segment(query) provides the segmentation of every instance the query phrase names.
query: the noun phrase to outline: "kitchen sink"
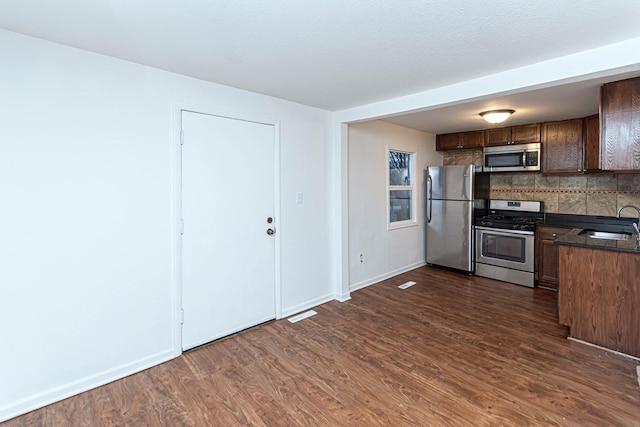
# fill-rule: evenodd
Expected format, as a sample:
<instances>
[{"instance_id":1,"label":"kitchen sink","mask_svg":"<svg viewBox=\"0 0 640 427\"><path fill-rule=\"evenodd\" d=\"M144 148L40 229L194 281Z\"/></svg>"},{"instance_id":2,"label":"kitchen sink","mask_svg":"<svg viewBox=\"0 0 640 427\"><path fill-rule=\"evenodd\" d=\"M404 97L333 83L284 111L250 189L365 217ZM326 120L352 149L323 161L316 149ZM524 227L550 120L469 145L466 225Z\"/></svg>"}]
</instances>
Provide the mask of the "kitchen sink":
<instances>
[{"instance_id":1,"label":"kitchen sink","mask_svg":"<svg viewBox=\"0 0 640 427\"><path fill-rule=\"evenodd\" d=\"M584 230L579 233L579 235L586 236L590 238L598 239L617 240L631 240L633 234L628 232L609 232L593 230Z\"/></svg>"}]
</instances>

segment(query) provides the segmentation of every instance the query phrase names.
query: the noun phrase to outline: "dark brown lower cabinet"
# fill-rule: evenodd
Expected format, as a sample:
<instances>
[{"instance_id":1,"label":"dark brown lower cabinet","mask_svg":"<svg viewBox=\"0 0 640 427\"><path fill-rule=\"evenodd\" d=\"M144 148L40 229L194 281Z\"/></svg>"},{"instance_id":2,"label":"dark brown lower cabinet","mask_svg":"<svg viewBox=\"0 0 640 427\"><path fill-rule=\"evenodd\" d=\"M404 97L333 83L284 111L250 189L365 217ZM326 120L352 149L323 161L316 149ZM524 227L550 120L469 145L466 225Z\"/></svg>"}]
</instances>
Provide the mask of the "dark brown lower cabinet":
<instances>
[{"instance_id":1,"label":"dark brown lower cabinet","mask_svg":"<svg viewBox=\"0 0 640 427\"><path fill-rule=\"evenodd\" d=\"M538 282L538 286L554 290L558 290L558 250L554 243L555 239L561 236L570 229L555 227L542 226L536 228L536 236L535 261L536 265L535 272L535 278Z\"/></svg>"},{"instance_id":2,"label":"dark brown lower cabinet","mask_svg":"<svg viewBox=\"0 0 640 427\"><path fill-rule=\"evenodd\" d=\"M568 246L559 246L559 279L558 304L559 322L570 327L570 336L594 344L640 358L640 279L640 254L592 249Z\"/></svg>"}]
</instances>

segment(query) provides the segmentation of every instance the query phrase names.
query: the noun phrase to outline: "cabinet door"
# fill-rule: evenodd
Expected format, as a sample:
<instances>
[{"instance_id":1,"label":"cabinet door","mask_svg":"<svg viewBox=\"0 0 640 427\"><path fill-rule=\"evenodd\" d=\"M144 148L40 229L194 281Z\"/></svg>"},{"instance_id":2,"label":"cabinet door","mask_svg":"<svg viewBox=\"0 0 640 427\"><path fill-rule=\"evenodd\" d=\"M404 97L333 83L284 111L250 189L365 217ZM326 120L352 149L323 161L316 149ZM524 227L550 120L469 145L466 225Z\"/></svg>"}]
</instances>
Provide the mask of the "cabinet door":
<instances>
[{"instance_id":1,"label":"cabinet door","mask_svg":"<svg viewBox=\"0 0 640 427\"><path fill-rule=\"evenodd\" d=\"M459 137L460 133L453 133L449 134L440 134L436 136L436 150L441 151L454 150L459 148L460 144Z\"/></svg>"},{"instance_id":2,"label":"cabinet door","mask_svg":"<svg viewBox=\"0 0 640 427\"><path fill-rule=\"evenodd\" d=\"M561 236L565 233L569 231L569 229L554 227L538 227L536 231L536 271L535 275L540 285L538 286L558 290L558 250L554 243L555 239Z\"/></svg>"},{"instance_id":3,"label":"cabinet door","mask_svg":"<svg viewBox=\"0 0 640 427\"><path fill-rule=\"evenodd\" d=\"M541 139L540 124L531 124L529 125L515 126L511 128L512 140L513 144L540 143Z\"/></svg>"},{"instance_id":4,"label":"cabinet door","mask_svg":"<svg viewBox=\"0 0 640 427\"><path fill-rule=\"evenodd\" d=\"M507 145L512 141L511 136L512 134L510 126L505 128L494 128L485 130L485 135L484 146L500 146Z\"/></svg>"},{"instance_id":5,"label":"cabinet door","mask_svg":"<svg viewBox=\"0 0 640 427\"><path fill-rule=\"evenodd\" d=\"M464 132L460 134L461 148L469 149L476 148L482 148L484 145L484 131L472 131L470 132Z\"/></svg>"},{"instance_id":6,"label":"cabinet door","mask_svg":"<svg viewBox=\"0 0 640 427\"><path fill-rule=\"evenodd\" d=\"M540 134L540 124L529 124L531 125L526 125L502 128L486 129L485 132L484 146L499 146L515 144L537 143L541 141Z\"/></svg>"},{"instance_id":7,"label":"cabinet door","mask_svg":"<svg viewBox=\"0 0 640 427\"><path fill-rule=\"evenodd\" d=\"M600 171L600 132L599 115L594 115L584 119L584 124L583 128L584 136L584 171Z\"/></svg>"},{"instance_id":8,"label":"cabinet door","mask_svg":"<svg viewBox=\"0 0 640 427\"><path fill-rule=\"evenodd\" d=\"M640 77L606 84L602 86L601 93L601 163L600 168L606 170L640 170Z\"/></svg>"},{"instance_id":9,"label":"cabinet door","mask_svg":"<svg viewBox=\"0 0 640 427\"><path fill-rule=\"evenodd\" d=\"M583 171L583 156L582 119L575 119L571 120L544 123L542 128L543 158L543 173L574 173Z\"/></svg>"},{"instance_id":10,"label":"cabinet door","mask_svg":"<svg viewBox=\"0 0 640 427\"><path fill-rule=\"evenodd\" d=\"M484 144L484 131L479 131L461 132L457 133L443 134L436 135L436 151L445 151L461 149L465 149L482 148Z\"/></svg>"},{"instance_id":11,"label":"cabinet door","mask_svg":"<svg viewBox=\"0 0 640 427\"><path fill-rule=\"evenodd\" d=\"M638 254L560 245L560 285L558 297L559 322L570 327L571 337L628 354L640 358L640 335L637 330L640 323L640 313L637 308L640 304L640 293L637 289L637 278L640 274L640 264L638 260Z\"/></svg>"},{"instance_id":12,"label":"cabinet door","mask_svg":"<svg viewBox=\"0 0 640 427\"><path fill-rule=\"evenodd\" d=\"M554 244L554 240L549 240L545 239L540 241L539 250L540 248L540 262L539 285L545 287L553 289L557 289L558 281L557 263L558 261L557 249Z\"/></svg>"}]
</instances>

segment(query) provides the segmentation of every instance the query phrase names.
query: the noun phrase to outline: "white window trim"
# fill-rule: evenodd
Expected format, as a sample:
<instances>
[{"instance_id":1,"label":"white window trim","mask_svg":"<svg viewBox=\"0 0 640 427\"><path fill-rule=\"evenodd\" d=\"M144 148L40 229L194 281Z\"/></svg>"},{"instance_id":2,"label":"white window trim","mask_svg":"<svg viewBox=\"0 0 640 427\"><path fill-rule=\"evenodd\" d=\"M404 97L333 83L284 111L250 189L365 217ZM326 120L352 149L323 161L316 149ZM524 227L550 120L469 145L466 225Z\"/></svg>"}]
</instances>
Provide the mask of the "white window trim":
<instances>
[{"instance_id":1,"label":"white window trim","mask_svg":"<svg viewBox=\"0 0 640 427\"><path fill-rule=\"evenodd\" d=\"M417 161L417 152L393 148L386 146L385 166L386 176L386 208L387 230L392 230L409 227L417 226L417 191L416 193L417 179L416 167ZM411 162L410 169L412 172L413 177L411 185L406 186L390 185L390 173L389 162L390 152L397 152L411 155ZM390 190L411 190L411 219L402 221L390 222Z\"/></svg>"}]
</instances>

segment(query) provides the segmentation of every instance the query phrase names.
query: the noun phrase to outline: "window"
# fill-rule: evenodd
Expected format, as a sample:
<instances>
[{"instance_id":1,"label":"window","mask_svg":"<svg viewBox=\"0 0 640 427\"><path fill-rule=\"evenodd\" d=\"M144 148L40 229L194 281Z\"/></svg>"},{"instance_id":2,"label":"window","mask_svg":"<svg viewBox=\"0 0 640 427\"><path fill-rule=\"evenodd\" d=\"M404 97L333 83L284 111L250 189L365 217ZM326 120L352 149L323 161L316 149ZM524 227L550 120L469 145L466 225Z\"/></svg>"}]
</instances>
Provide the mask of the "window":
<instances>
[{"instance_id":1,"label":"window","mask_svg":"<svg viewBox=\"0 0 640 427\"><path fill-rule=\"evenodd\" d=\"M388 150L388 228L398 228L416 224L415 201L415 153L411 153L392 150Z\"/></svg>"}]
</instances>

